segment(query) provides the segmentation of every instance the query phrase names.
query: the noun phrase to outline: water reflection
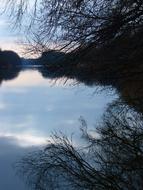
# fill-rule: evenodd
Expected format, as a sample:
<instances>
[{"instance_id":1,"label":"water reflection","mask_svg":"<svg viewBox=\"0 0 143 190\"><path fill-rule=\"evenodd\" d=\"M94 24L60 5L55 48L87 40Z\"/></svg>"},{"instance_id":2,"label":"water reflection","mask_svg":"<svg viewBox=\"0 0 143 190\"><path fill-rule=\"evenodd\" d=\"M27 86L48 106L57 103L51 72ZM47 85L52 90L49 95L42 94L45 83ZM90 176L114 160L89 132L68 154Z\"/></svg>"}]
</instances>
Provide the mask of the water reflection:
<instances>
[{"instance_id":1,"label":"water reflection","mask_svg":"<svg viewBox=\"0 0 143 190\"><path fill-rule=\"evenodd\" d=\"M68 135L74 132L76 137L76 142L79 143L79 131L78 127L79 123L78 119L82 115L90 121L89 126L94 123L95 119L99 120L107 103L112 101L113 97L108 95L104 92L99 95L92 95L95 89L90 87L85 87L84 85L72 86L70 85L64 86L62 82L58 82L54 85L52 79L43 78L41 74L37 68L29 68L15 67L8 68L5 70L1 68L1 73L2 82L0 88L0 137L1 150L0 157L1 167L6 173L0 172L1 179L0 184L1 188L6 190L15 189L27 189L18 178L14 177L14 172L11 166L13 162L18 159L18 157L23 155L32 150L34 145L36 147L46 143L52 131L61 131Z\"/></svg>"},{"instance_id":2,"label":"water reflection","mask_svg":"<svg viewBox=\"0 0 143 190\"><path fill-rule=\"evenodd\" d=\"M15 160L16 155L21 155L36 147L47 144L47 140L51 139L50 135L52 131L61 131L68 136L74 133L76 145L82 144L80 138L78 117L82 116L88 121L89 127L99 122L107 104L108 103L113 101L118 96L107 96L105 91L93 95L97 84L104 86L109 85L116 88L120 98L105 111L106 121L102 122L103 132L99 135L108 136L108 139L101 139L100 150L103 149L102 155L98 154L101 160L105 152L107 166L109 164L108 170L102 171L102 174L110 172L109 176L106 177L114 176L116 178L114 171L119 174L119 166L123 172L123 165L128 168L124 159L122 165L116 162L115 167L109 163L109 158L114 152L109 152L109 150L121 149L125 150L123 152L119 151L121 159L125 157L131 164L130 170L135 169L131 166L138 163L134 162L132 163L132 159L136 156L137 152L129 157L128 158L129 147L138 148L142 151L140 147L142 144L142 139L137 136L139 131L139 136L142 137L142 130L138 129L138 124L142 127L142 117L138 112L142 113L142 91L141 87L142 83L142 78L141 73L137 75L131 75L131 71L127 74L121 77L117 77L113 80L114 77L117 73L112 72L112 79L105 75L104 77L97 75L90 70L83 68L78 68L76 72L71 66L71 71L67 73L67 68L56 65L38 65L39 63L35 60L24 60L20 65L10 66L9 64L7 68L1 68L0 74L1 78L0 111L0 139L4 145L4 150L6 145L8 151L1 151L0 160L10 155L13 149L14 158ZM121 185L123 180L128 184L128 176L131 180L133 176L128 173L120 176L122 181L115 183ZM75 79L83 83L76 86L71 86L71 85ZM60 82L59 78L65 78L68 77L68 82L64 86L64 82ZM134 175L136 175L140 186L141 180L137 177L141 174L139 169L139 173L133 171ZM40 162L41 157L36 157L36 161ZM28 165L32 173L35 169ZM96 167L90 169L95 173L96 172ZM90 139L92 143L96 141L96 138ZM133 185L132 180L129 185L132 189ZM49 175L47 179L54 173L45 173ZM34 174L39 175L37 168ZM92 137L86 133L86 134L86 138ZM15 184L20 183L15 178ZM59 144L57 144L57 151L59 151ZM94 176L93 184L95 181L97 176ZM130 145L125 148L123 146L127 144ZM7 164L13 161L7 160ZM52 158L55 158L55 151L54 153ZM108 187L114 184L107 184ZM116 137L114 142L114 140L112 135ZM114 156L112 161L116 161ZM32 182L37 184L37 180ZM45 181L41 183L45 186ZM63 155L67 156L65 151ZM5 188L3 184L0 184L1 186ZM117 138L118 134L122 135ZM32 178L28 178L29 180L33 180ZM75 181L76 185L79 181ZM67 178L66 171L64 171L66 176ZM88 85L86 88L84 84ZM117 140L124 140L121 142ZM46 159L48 156L46 152ZM75 162L76 166L79 164ZM40 155L38 152L36 155ZM55 174L58 168L54 172ZM102 184L96 184L100 186ZM69 162L68 157L66 157Z\"/></svg>"},{"instance_id":3,"label":"water reflection","mask_svg":"<svg viewBox=\"0 0 143 190\"><path fill-rule=\"evenodd\" d=\"M94 89L88 87L85 92L83 85L76 87L71 87L72 89L63 86L58 84L57 86L51 86L51 82L41 77L40 73L37 71L23 71L16 80L2 83L1 89L0 104L1 102L0 117L1 122L0 125L0 136L13 136L18 140L24 139L22 140L23 146L26 139L28 144L33 143L41 144L47 137L51 131L61 129L66 132L70 133L75 132L76 134L76 128L72 129L78 122L78 118L82 115L88 118L92 122L102 114L104 107L106 103L111 101L112 97L106 99L104 93L100 94L100 96L93 96ZM66 129L68 124L68 130Z\"/></svg>"},{"instance_id":4,"label":"water reflection","mask_svg":"<svg viewBox=\"0 0 143 190\"><path fill-rule=\"evenodd\" d=\"M54 63L49 59L42 61L42 57L36 60L37 64L42 62L43 67L39 67L38 69L42 74L43 77L56 79L57 78L66 77L69 79L74 79L80 83L83 83L88 86L95 86L99 85L103 87L106 86L107 87L116 89L118 94L126 103L139 112L143 112L143 108L142 104L143 94L142 86L143 82L143 69L141 59L142 55L134 57L136 54L132 56L130 61L127 61L123 54L121 57L124 57L123 60L120 57L120 53L124 51L129 54L129 49L124 47L127 44L123 44L123 49L119 46L123 50L120 52L117 56L116 52L110 51L110 47L112 50L112 47L108 46L100 52L96 52L95 60L93 59L90 63L89 55L82 55L79 60L71 57L67 54L62 61L56 62L56 58ZM48 52L47 57L51 54L52 53ZM107 54L104 55L103 51L105 51ZM92 49L90 55L92 56ZM136 49L136 53L138 52ZM56 51L54 54L56 55ZM139 53L140 55L140 50Z\"/></svg>"},{"instance_id":5,"label":"water reflection","mask_svg":"<svg viewBox=\"0 0 143 190\"><path fill-rule=\"evenodd\" d=\"M64 66L58 64L54 65L47 64L46 66L37 68L43 77L55 79L61 77L66 77L71 79L75 79L89 85L95 85L99 84L104 86L109 85L115 88L119 95L119 99L108 107L103 118L101 125L96 134L100 138L96 138L91 133L84 131L83 135L86 140L87 147L84 151L78 150L76 146L73 146L66 136L53 136L54 143L48 144L46 149L44 149L40 152L32 153L19 162L18 168L21 174L25 174L28 178L28 182L34 186L34 188L44 189L45 190L50 188L57 189L66 189L67 186L73 189L81 189L85 186L85 189L94 189L95 187L98 189L132 189L134 188L138 190L142 187L142 167L141 167L143 158L142 149L143 145L142 136L143 133L142 128L142 82L142 75L141 67L136 67L133 64L127 73L128 65L121 65L116 69L112 68L111 72L105 72L103 77L100 72L96 76L92 69L81 67L75 70L74 66L69 72L69 66L67 66L67 71ZM91 121L91 113L95 113L97 110L89 110L86 106L85 111L90 113L87 118ZM82 124L87 127L86 122L82 120ZM94 117L94 121L98 122L98 118ZM73 123L73 127L78 125L77 123ZM78 134L76 128L74 128L75 133ZM62 115L66 113L65 109ZM96 104L92 104L94 108ZM81 110L85 110L83 106ZM68 122L64 124L68 126ZM81 107L79 104L77 108ZM62 131L67 135L64 130ZM70 129L68 132L72 132Z\"/></svg>"},{"instance_id":6,"label":"water reflection","mask_svg":"<svg viewBox=\"0 0 143 190\"><path fill-rule=\"evenodd\" d=\"M130 109L121 102L123 101L116 101L108 107L104 115L101 123L91 132L87 131L87 125L85 120L81 119L82 129L82 134L87 146L82 148L74 145L72 140L61 134L54 134L51 143L47 145L45 149L40 150L27 155L16 164L19 175L23 175L24 180L35 189L44 189L42 190L57 189L61 190L68 189L85 189L90 190L95 189L113 189L117 190L122 189L132 189L141 190L143 183L142 167L143 161L143 137L142 139L143 131L143 120L142 115L139 114Z\"/></svg>"}]
</instances>

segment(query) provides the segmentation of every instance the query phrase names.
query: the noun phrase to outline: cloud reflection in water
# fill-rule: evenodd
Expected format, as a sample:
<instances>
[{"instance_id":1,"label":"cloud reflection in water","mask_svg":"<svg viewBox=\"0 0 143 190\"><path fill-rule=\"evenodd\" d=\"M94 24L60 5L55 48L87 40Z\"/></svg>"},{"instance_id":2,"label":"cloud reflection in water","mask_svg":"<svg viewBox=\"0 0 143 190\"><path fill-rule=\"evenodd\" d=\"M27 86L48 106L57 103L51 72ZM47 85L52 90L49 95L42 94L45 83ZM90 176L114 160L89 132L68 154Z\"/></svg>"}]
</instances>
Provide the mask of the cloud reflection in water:
<instances>
[{"instance_id":1,"label":"cloud reflection in water","mask_svg":"<svg viewBox=\"0 0 143 190\"><path fill-rule=\"evenodd\" d=\"M102 114L107 103L112 101L113 97L107 96L104 92L97 95L92 95L95 89L88 87L84 87L84 85L80 85L77 87L64 86L61 82L54 86L50 79L44 79L39 72L35 70L36 71L22 71L16 79L9 81L3 81L0 88L0 143L1 150L0 157L0 166L3 162L2 168L6 171L4 176L1 171L0 174L5 181L7 171L8 173L9 171L8 186L4 181L0 181L0 187L7 190L14 189L16 190L17 187L22 190L25 189L18 179L14 178L14 171L10 168L12 163L18 156L23 154L33 146L37 146L45 144L46 140L50 137L50 133L53 131L61 131L69 136L73 131L78 138L79 132L79 124L78 120L80 116L82 116L89 121L91 126L95 123L95 120L98 120Z\"/></svg>"}]
</instances>

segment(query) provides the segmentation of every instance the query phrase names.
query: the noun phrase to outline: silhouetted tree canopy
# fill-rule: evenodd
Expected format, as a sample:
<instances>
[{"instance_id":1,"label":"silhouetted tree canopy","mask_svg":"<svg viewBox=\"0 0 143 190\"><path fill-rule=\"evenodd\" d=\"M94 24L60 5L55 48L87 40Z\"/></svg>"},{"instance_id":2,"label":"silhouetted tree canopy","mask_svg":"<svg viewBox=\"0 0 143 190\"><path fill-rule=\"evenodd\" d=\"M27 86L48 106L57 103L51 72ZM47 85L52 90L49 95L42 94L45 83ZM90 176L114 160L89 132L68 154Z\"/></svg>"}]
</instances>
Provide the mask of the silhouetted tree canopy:
<instances>
[{"instance_id":1,"label":"silhouetted tree canopy","mask_svg":"<svg viewBox=\"0 0 143 190\"><path fill-rule=\"evenodd\" d=\"M21 60L18 54L12 51L8 50L1 51L0 49L0 68L3 68L14 67L18 65L21 65Z\"/></svg>"},{"instance_id":2,"label":"silhouetted tree canopy","mask_svg":"<svg viewBox=\"0 0 143 190\"><path fill-rule=\"evenodd\" d=\"M21 70L22 65L21 64L21 60L19 56L14 52L9 50L9 51L3 50L5 51L0 50L0 82L1 84L3 80L10 80L16 78Z\"/></svg>"},{"instance_id":3,"label":"silhouetted tree canopy","mask_svg":"<svg viewBox=\"0 0 143 190\"><path fill-rule=\"evenodd\" d=\"M12 14L14 14L17 19L16 22L20 22L24 14L28 15L30 11L31 15L31 20L30 25L33 29L32 31L36 45L36 47L40 47L42 48L46 47L51 43L58 42L59 45L67 50L72 50L80 47L84 48L93 44L95 48L109 43L118 38L122 36L128 37L133 35L142 30L143 24L143 0L101 0L103 1L95 0L52 0L54 1L47 0L36 0L33 2L21 0L5 0L8 1L7 6L12 4ZM31 7L28 10L28 6Z\"/></svg>"}]
</instances>

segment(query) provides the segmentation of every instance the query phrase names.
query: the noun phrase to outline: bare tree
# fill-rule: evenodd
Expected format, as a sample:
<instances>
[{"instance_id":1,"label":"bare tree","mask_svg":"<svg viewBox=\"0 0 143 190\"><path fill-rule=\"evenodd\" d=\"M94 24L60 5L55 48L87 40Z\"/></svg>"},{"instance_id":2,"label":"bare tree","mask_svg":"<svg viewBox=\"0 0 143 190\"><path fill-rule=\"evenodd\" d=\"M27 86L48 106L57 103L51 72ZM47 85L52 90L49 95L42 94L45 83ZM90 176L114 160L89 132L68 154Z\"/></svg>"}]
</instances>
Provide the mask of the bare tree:
<instances>
[{"instance_id":1,"label":"bare tree","mask_svg":"<svg viewBox=\"0 0 143 190\"><path fill-rule=\"evenodd\" d=\"M17 171L26 181L35 190L66 189L83 189L91 190L95 189L100 190L141 190L143 185L143 127L142 116L134 112L120 102L110 106L103 118L103 120L99 127L92 133L87 130L87 125L84 119L81 118L82 132L82 136L86 141L86 146L82 148L76 147L73 145L73 141L61 134L54 134L51 141L44 150L34 152L26 156L16 164Z\"/></svg>"},{"instance_id":2,"label":"bare tree","mask_svg":"<svg viewBox=\"0 0 143 190\"><path fill-rule=\"evenodd\" d=\"M7 5L12 5L12 14L14 14L18 23L22 19L24 14L28 14L28 12L31 12L31 19L30 26L33 26L33 31L34 35L39 36L40 42L46 46L52 42L60 44L60 46L66 50L72 50L76 48L84 48L93 44L95 48L110 42L121 36L130 36L142 29L143 8L143 4L142 0L105 0L101 1L97 0L52 0L54 1L46 0L35 0L31 7L30 4L30 0L5 0L7 3ZM28 9L28 4L29 2L30 9Z\"/></svg>"}]
</instances>

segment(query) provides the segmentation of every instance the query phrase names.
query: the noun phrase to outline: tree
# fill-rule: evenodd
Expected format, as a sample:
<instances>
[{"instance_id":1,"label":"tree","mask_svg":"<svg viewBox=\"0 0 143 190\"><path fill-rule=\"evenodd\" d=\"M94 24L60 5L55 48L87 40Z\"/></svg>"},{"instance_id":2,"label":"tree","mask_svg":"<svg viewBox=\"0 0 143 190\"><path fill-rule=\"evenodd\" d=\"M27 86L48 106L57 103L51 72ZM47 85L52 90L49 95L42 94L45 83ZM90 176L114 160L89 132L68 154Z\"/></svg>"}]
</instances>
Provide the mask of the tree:
<instances>
[{"instance_id":1,"label":"tree","mask_svg":"<svg viewBox=\"0 0 143 190\"><path fill-rule=\"evenodd\" d=\"M143 24L143 4L142 0L104 0L100 1L96 0L56 0L52 1L48 0L35 0L33 4L33 8L30 25L33 29L32 33L33 33L35 42L37 47L45 48L52 43L56 43L60 44L60 48L67 50L71 50L85 48L91 46L97 47L103 46L122 36L126 37L131 36L142 30ZM5 0L8 2L7 5L13 5L12 14L14 14L17 19L16 21L18 22L22 19L24 14L28 14L28 2L30 5L30 1L18 0Z\"/></svg>"},{"instance_id":2,"label":"tree","mask_svg":"<svg viewBox=\"0 0 143 190\"><path fill-rule=\"evenodd\" d=\"M141 190L143 185L143 127L142 129L143 123L142 116L131 110L120 102L114 102L108 109L103 118L103 120L99 127L92 133L87 130L87 125L84 119L81 118L82 132L82 136L86 141L86 146L82 148L76 147L73 145L73 141L69 139L64 135L53 134L52 141L43 150L34 152L26 156L16 164L17 171L34 190L67 189L83 189L91 190L95 189L100 190Z\"/></svg>"}]
</instances>

